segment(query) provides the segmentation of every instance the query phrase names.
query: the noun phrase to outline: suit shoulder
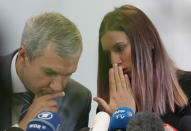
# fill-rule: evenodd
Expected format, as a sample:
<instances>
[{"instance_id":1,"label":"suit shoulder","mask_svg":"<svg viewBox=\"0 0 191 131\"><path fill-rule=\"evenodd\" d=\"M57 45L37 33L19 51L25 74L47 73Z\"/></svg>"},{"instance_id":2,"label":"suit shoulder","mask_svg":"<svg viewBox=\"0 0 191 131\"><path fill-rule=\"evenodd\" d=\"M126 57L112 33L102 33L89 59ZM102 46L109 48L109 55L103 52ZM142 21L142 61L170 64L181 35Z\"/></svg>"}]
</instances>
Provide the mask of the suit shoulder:
<instances>
[{"instance_id":1,"label":"suit shoulder","mask_svg":"<svg viewBox=\"0 0 191 131\"><path fill-rule=\"evenodd\" d=\"M65 91L74 93L79 94L84 94L85 93L86 94L90 94L91 96L91 93L89 89L80 83L75 80L70 78L68 82L67 83L65 90Z\"/></svg>"}]
</instances>

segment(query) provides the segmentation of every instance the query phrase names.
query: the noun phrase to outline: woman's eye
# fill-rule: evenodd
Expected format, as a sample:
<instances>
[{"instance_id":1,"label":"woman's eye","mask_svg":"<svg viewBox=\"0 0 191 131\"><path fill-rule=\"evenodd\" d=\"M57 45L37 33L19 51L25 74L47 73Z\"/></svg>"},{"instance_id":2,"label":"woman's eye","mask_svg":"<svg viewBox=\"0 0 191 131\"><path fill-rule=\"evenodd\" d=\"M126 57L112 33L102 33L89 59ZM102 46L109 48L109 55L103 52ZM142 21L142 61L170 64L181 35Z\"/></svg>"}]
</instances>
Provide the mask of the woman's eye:
<instances>
[{"instance_id":1,"label":"woman's eye","mask_svg":"<svg viewBox=\"0 0 191 131\"><path fill-rule=\"evenodd\" d=\"M124 51L124 50L126 46L127 45L120 45L115 48L115 52L120 52Z\"/></svg>"}]
</instances>

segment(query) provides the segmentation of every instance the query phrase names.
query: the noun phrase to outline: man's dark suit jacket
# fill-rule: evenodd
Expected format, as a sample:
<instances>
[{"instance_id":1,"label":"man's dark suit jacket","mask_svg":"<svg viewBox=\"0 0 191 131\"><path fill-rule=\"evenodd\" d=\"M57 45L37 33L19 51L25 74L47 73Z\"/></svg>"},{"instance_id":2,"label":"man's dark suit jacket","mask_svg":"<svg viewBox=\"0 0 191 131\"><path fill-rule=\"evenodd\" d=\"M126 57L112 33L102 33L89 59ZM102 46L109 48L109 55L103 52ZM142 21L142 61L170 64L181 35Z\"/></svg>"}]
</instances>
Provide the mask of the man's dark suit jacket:
<instances>
[{"instance_id":1,"label":"man's dark suit jacket","mask_svg":"<svg viewBox=\"0 0 191 131\"><path fill-rule=\"evenodd\" d=\"M91 106L91 101L92 97L90 92L88 89L72 79L70 79L67 84L65 89L64 90L66 95L61 99L59 101L59 106L58 113L61 117L62 121L61 126L61 130L64 131L76 131L83 127L88 126L89 114L89 113ZM6 56L0 56L0 131L9 127L11 127L11 113L12 107L11 102L12 92L11 71L11 65L12 59L14 55L17 52L15 52L11 54Z\"/></svg>"}]
</instances>

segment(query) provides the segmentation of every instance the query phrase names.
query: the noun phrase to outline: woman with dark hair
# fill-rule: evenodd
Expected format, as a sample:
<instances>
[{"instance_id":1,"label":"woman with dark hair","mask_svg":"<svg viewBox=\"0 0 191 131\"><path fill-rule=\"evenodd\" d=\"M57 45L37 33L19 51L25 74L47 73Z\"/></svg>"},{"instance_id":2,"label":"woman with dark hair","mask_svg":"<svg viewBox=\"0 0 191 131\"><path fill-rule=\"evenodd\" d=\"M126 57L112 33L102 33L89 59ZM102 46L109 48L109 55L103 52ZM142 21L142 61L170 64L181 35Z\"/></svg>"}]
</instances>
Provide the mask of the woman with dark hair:
<instances>
[{"instance_id":1,"label":"woman with dark hair","mask_svg":"<svg viewBox=\"0 0 191 131\"><path fill-rule=\"evenodd\" d=\"M163 121L176 127L178 126L178 123L181 118L186 115L191 115L191 109L190 105L191 101L191 73L179 70L174 65L163 46L157 30L147 16L142 11L135 7L130 5L124 5L107 14L102 21L99 33L99 49L98 72L98 96L93 99L98 102L99 106L98 110L103 110L112 115L116 108L123 106L126 106L130 108L135 112L152 111L158 114L163 120Z\"/></svg>"}]
</instances>

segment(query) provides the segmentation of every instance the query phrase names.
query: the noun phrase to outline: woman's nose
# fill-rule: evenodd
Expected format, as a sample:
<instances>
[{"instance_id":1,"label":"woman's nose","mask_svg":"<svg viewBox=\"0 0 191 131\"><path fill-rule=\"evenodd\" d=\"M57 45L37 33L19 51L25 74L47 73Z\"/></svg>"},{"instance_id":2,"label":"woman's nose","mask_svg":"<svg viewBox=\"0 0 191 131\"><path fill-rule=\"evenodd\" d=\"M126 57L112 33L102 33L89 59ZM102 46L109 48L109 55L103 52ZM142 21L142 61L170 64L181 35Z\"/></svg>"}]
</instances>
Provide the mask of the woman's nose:
<instances>
[{"instance_id":1,"label":"woman's nose","mask_svg":"<svg viewBox=\"0 0 191 131\"><path fill-rule=\"evenodd\" d=\"M111 52L111 62L112 64L116 64L121 65L122 61L121 62L120 54L113 52Z\"/></svg>"}]
</instances>

